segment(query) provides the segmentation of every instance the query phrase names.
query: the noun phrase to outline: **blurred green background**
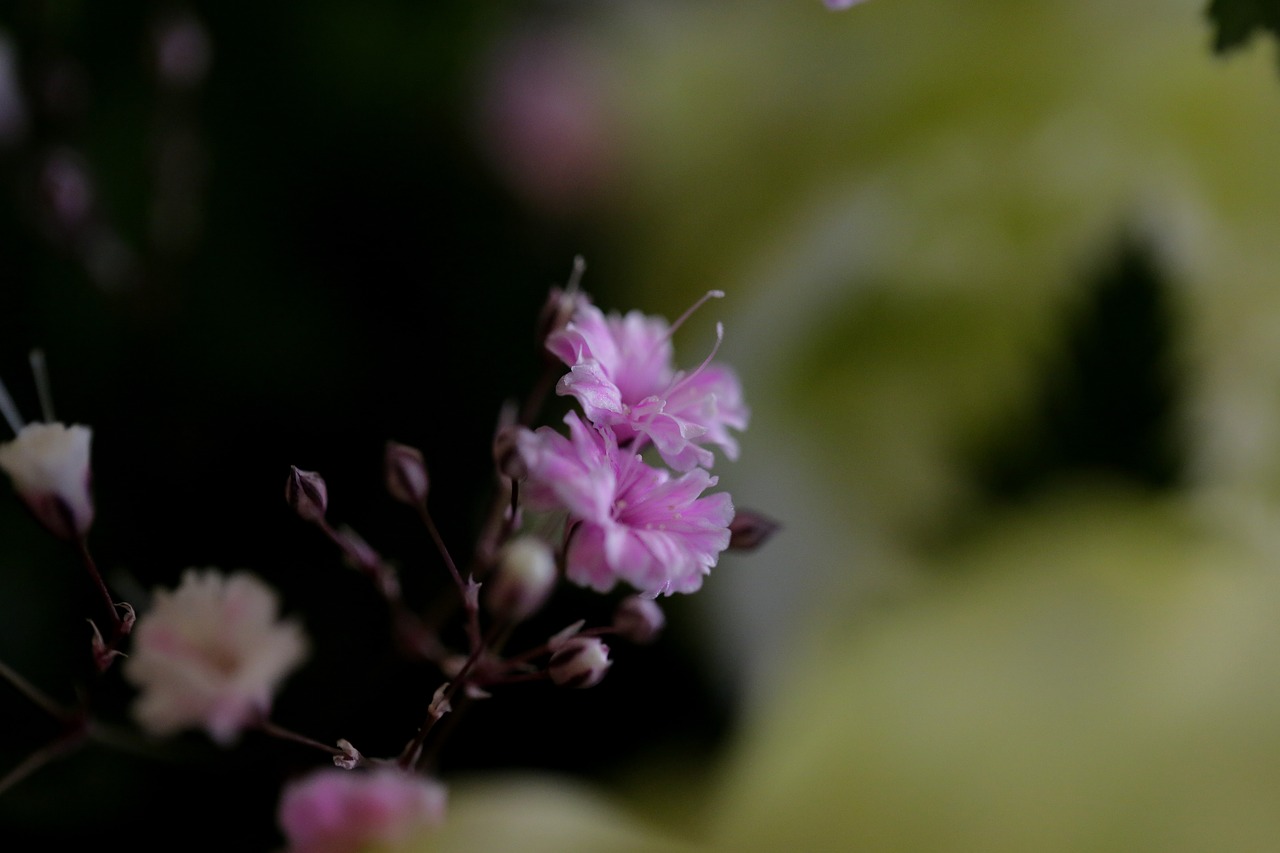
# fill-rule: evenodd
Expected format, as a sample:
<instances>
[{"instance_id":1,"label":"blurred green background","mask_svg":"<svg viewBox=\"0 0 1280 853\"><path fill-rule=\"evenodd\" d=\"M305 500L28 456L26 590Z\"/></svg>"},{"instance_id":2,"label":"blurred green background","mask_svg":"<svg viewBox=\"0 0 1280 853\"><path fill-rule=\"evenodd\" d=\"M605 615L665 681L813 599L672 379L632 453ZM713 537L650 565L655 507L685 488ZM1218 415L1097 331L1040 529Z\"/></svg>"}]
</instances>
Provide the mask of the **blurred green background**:
<instances>
[{"instance_id":1,"label":"blurred green background","mask_svg":"<svg viewBox=\"0 0 1280 853\"><path fill-rule=\"evenodd\" d=\"M423 535L381 492L379 455L389 437L425 449L443 533L463 550L486 504L489 442L498 406L534 381L533 317L576 253L588 261L585 285L603 307L677 315L709 288L728 292L679 331L678 360L693 367L711 350L717 318L754 413L739 461L718 466L722 488L786 525L760 554L725 557L698 597L670 602L674 629L655 650L625 650L602 687L573 697L530 689L480 707L445 753L445 775L500 768L552 769L593 779L668 830L741 849L1014 849L1267 849L1280 775L1274 724L1276 503L1280 480L1279 83L1272 43L1215 58L1202 4L1188 1L873 0L836 15L816 0L375 3L15 3L0 9L0 373L27 414L38 410L25 365L30 347L47 351L59 417L93 425L98 516L91 543L111 583L134 602L191 566L251 567L275 586L312 635L316 654L279 697L277 718L324 741L346 736L371 755L395 753L418 722L439 676L395 657L378 599L280 500L290 463L325 474L333 513L403 565L409 594L425 598L440 573ZM124 826L140 849L173 847L147 830L158 810L202 832L184 847L273 846L275 791L316 756L251 736L226 754L194 735L167 746L92 748L46 768L0 799L6 837L91 843ZM83 618L97 606L72 553L41 535L14 499L0 505L0 658L67 703L87 684ZM0 687L4 769L57 731L12 690ZM608 603L570 593L530 633L608 614ZM129 691L112 676L92 692L104 718L124 723Z\"/></svg>"}]
</instances>

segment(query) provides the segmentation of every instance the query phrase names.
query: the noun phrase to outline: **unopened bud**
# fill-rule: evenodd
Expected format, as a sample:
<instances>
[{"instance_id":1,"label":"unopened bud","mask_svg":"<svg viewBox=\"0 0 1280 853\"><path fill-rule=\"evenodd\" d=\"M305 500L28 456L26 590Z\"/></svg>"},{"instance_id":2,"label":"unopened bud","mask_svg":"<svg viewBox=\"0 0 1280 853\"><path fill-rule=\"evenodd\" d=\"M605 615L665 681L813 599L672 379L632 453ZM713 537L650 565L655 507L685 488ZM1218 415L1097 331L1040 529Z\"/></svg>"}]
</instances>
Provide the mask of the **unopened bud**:
<instances>
[{"instance_id":1,"label":"unopened bud","mask_svg":"<svg viewBox=\"0 0 1280 853\"><path fill-rule=\"evenodd\" d=\"M337 742L337 748L341 750L341 754L332 756L334 765L342 769L350 770L354 769L364 763L364 757L347 739L339 739Z\"/></svg>"},{"instance_id":2,"label":"unopened bud","mask_svg":"<svg viewBox=\"0 0 1280 853\"><path fill-rule=\"evenodd\" d=\"M92 619L87 620L91 627L92 631L91 645L94 662L99 672L104 672L109 669L116 657L123 656L123 653L107 644L96 624Z\"/></svg>"},{"instance_id":3,"label":"unopened bud","mask_svg":"<svg viewBox=\"0 0 1280 853\"><path fill-rule=\"evenodd\" d=\"M413 506L421 506L426 503L429 487L429 479L422 453L414 447L389 441L386 446L385 459L386 486L392 497L401 502Z\"/></svg>"},{"instance_id":4,"label":"unopened bud","mask_svg":"<svg viewBox=\"0 0 1280 853\"><path fill-rule=\"evenodd\" d=\"M450 702L448 698L451 682L445 682L434 692L432 700L429 706L428 713L432 719L437 720L453 710Z\"/></svg>"},{"instance_id":5,"label":"unopened bud","mask_svg":"<svg viewBox=\"0 0 1280 853\"><path fill-rule=\"evenodd\" d=\"M567 642L551 657L548 668L551 679L557 686L573 688L588 688L597 685L603 678L612 663L608 656L608 647L597 637L577 637Z\"/></svg>"},{"instance_id":6,"label":"unopened bud","mask_svg":"<svg viewBox=\"0 0 1280 853\"><path fill-rule=\"evenodd\" d=\"M528 471L527 466L518 449L518 440L525 428L516 424L509 424L500 428L495 436L493 444L493 456L496 467L499 473L512 480L520 480L527 476Z\"/></svg>"},{"instance_id":7,"label":"unopened bud","mask_svg":"<svg viewBox=\"0 0 1280 853\"><path fill-rule=\"evenodd\" d=\"M661 632L665 625L665 616L661 608L654 600L637 596L630 596L622 601L615 612L613 626L614 631L622 638L639 645L647 644L653 642Z\"/></svg>"},{"instance_id":8,"label":"unopened bud","mask_svg":"<svg viewBox=\"0 0 1280 853\"><path fill-rule=\"evenodd\" d=\"M549 361L556 362L555 358L546 351L545 344L550 336L562 330L570 321L583 297L579 289L582 276L585 271L585 260L580 256L575 256L569 280L565 288L553 287L539 315L536 331L536 343L539 349Z\"/></svg>"},{"instance_id":9,"label":"unopened bud","mask_svg":"<svg viewBox=\"0 0 1280 853\"><path fill-rule=\"evenodd\" d=\"M729 526L730 534L729 550L750 551L760 547L772 537L781 527L779 523L756 511L738 509Z\"/></svg>"},{"instance_id":10,"label":"unopened bud","mask_svg":"<svg viewBox=\"0 0 1280 853\"><path fill-rule=\"evenodd\" d=\"M129 602L120 602L115 604L116 610L124 612L120 618L118 632L120 636L127 636L131 633L137 618L135 609Z\"/></svg>"},{"instance_id":11,"label":"unopened bud","mask_svg":"<svg viewBox=\"0 0 1280 853\"><path fill-rule=\"evenodd\" d=\"M499 553L496 571L487 586L485 602L488 610L493 616L517 622L525 620L544 605L558 579L555 558L549 545L535 536L520 536L507 543Z\"/></svg>"},{"instance_id":12,"label":"unopened bud","mask_svg":"<svg viewBox=\"0 0 1280 853\"><path fill-rule=\"evenodd\" d=\"M323 477L316 472L302 470L291 465L291 472L286 482L285 493L286 501L304 521L319 522L324 519L327 507L327 487Z\"/></svg>"}]
</instances>

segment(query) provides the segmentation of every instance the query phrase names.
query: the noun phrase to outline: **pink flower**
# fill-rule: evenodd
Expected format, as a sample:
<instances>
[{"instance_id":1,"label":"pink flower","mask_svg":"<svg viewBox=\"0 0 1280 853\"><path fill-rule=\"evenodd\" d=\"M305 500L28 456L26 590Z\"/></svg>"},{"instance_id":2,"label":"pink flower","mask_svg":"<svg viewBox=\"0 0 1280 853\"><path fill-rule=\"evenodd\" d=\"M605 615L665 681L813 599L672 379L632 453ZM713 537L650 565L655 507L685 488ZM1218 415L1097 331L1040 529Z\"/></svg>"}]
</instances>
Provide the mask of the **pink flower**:
<instances>
[{"instance_id":1,"label":"pink flower","mask_svg":"<svg viewBox=\"0 0 1280 853\"><path fill-rule=\"evenodd\" d=\"M306 642L298 624L277 621L277 599L273 591L251 574L237 573L227 577L215 570L186 570L179 588L172 592L157 590L152 608L139 619L133 631L133 650L124 667L124 675L141 690L132 712L141 726L152 734L167 735L183 729L203 727L216 742L227 744L268 712L277 684L306 657Z\"/></svg>"},{"instance_id":2,"label":"pink flower","mask_svg":"<svg viewBox=\"0 0 1280 853\"><path fill-rule=\"evenodd\" d=\"M673 367L672 329L664 319L632 311L624 316L604 314L587 300L582 298L571 323L547 339L547 348L571 368L557 385L557 393L577 398L589 420L598 426L610 425L623 445L642 435L652 442L664 460L676 470L687 471L697 466L711 467L715 456L702 445L717 444L731 460L737 458L737 444L728 429L745 430L749 416L736 375L726 366L710 361L688 374Z\"/></svg>"},{"instance_id":3,"label":"pink flower","mask_svg":"<svg viewBox=\"0 0 1280 853\"><path fill-rule=\"evenodd\" d=\"M610 427L591 428L572 412L565 418L570 434L567 438L547 427L521 433L517 446L528 470L526 494L534 509L567 511L574 527L566 557L566 578L605 593L621 580L650 595L696 591L729 542L729 525L734 513L728 494L700 495L718 482L716 478L697 468L673 479L668 471L652 468L635 453L620 450Z\"/></svg>"},{"instance_id":4,"label":"pink flower","mask_svg":"<svg viewBox=\"0 0 1280 853\"><path fill-rule=\"evenodd\" d=\"M289 843L288 853L356 853L374 844L393 845L406 842L419 832L438 826L444 818L447 795L445 788L437 781L388 767L366 772L325 768L287 785L282 794L278 815L279 824Z\"/></svg>"}]
</instances>

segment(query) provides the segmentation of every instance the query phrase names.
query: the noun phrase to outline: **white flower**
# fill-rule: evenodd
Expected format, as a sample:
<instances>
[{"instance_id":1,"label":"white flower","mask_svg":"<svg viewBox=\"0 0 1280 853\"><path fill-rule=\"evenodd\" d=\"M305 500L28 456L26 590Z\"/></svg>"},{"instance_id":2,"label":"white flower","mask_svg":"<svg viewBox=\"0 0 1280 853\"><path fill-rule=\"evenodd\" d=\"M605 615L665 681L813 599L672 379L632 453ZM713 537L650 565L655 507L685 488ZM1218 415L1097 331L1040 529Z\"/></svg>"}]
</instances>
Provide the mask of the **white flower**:
<instances>
[{"instance_id":1,"label":"white flower","mask_svg":"<svg viewBox=\"0 0 1280 853\"><path fill-rule=\"evenodd\" d=\"M90 447L92 432L87 426L37 422L21 426L13 440L0 444L0 468L10 477L17 492L41 523L58 536L68 539L84 536L93 521L94 507L90 491Z\"/></svg>"},{"instance_id":2,"label":"white flower","mask_svg":"<svg viewBox=\"0 0 1280 853\"><path fill-rule=\"evenodd\" d=\"M307 643L298 624L278 621L276 594L257 578L244 572L226 576L213 569L201 571L190 569L184 573L181 585L173 592L158 590L151 610L139 618L133 633L133 650L124 667L124 675L141 690L132 712L143 729L162 736L187 728L204 728L214 740L225 745L235 739L241 730L267 715L278 682L305 658Z\"/></svg>"}]
</instances>

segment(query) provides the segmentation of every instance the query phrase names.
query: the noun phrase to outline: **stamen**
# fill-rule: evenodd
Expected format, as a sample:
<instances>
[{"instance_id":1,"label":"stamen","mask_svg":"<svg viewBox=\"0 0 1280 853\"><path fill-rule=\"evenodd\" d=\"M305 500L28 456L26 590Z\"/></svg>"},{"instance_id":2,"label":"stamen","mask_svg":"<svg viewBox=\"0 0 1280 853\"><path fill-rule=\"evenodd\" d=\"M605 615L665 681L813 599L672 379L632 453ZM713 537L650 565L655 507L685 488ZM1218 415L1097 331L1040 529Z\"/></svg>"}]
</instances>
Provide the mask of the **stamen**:
<instances>
[{"instance_id":1,"label":"stamen","mask_svg":"<svg viewBox=\"0 0 1280 853\"><path fill-rule=\"evenodd\" d=\"M586 267L584 258L580 255L576 255L573 260L573 266L568 280L566 286L565 292L569 294L576 294L579 290L581 281L585 272Z\"/></svg>"},{"instance_id":2,"label":"stamen","mask_svg":"<svg viewBox=\"0 0 1280 853\"><path fill-rule=\"evenodd\" d=\"M0 380L0 413L13 431L15 435L19 433L25 425L4 383Z\"/></svg>"},{"instance_id":3,"label":"stamen","mask_svg":"<svg viewBox=\"0 0 1280 853\"><path fill-rule=\"evenodd\" d=\"M713 298L723 298L726 294L718 289L709 291L683 313L670 327L664 340L670 339L683 323L697 310L708 301Z\"/></svg>"},{"instance_id":4,"label":"stamen","mask_svg":"<svg viewBox=\"0 0 1280 853\"><path fill-rule=\"evenodd\" d=\"M44 354L42 350L37 348L32 350L29 355L29 359L35 382L44 422L51 423L56 420L54 413L50 383Z\"/></svg>"},{"instance_id":5,"label":"stamen","mask_svg":"<svg viewBox=\"0 0 1280 853\"><path fill-rule=\"evenodd\" d=\"M663 396L668 397L674 388L681 383L691 380L710 364L718 352L723 340L724 331L722 322L716 322L716 342L712 350L700 365L690 373L686 374L681 372L676 375Z\"/></svg>"}]
</instances>

